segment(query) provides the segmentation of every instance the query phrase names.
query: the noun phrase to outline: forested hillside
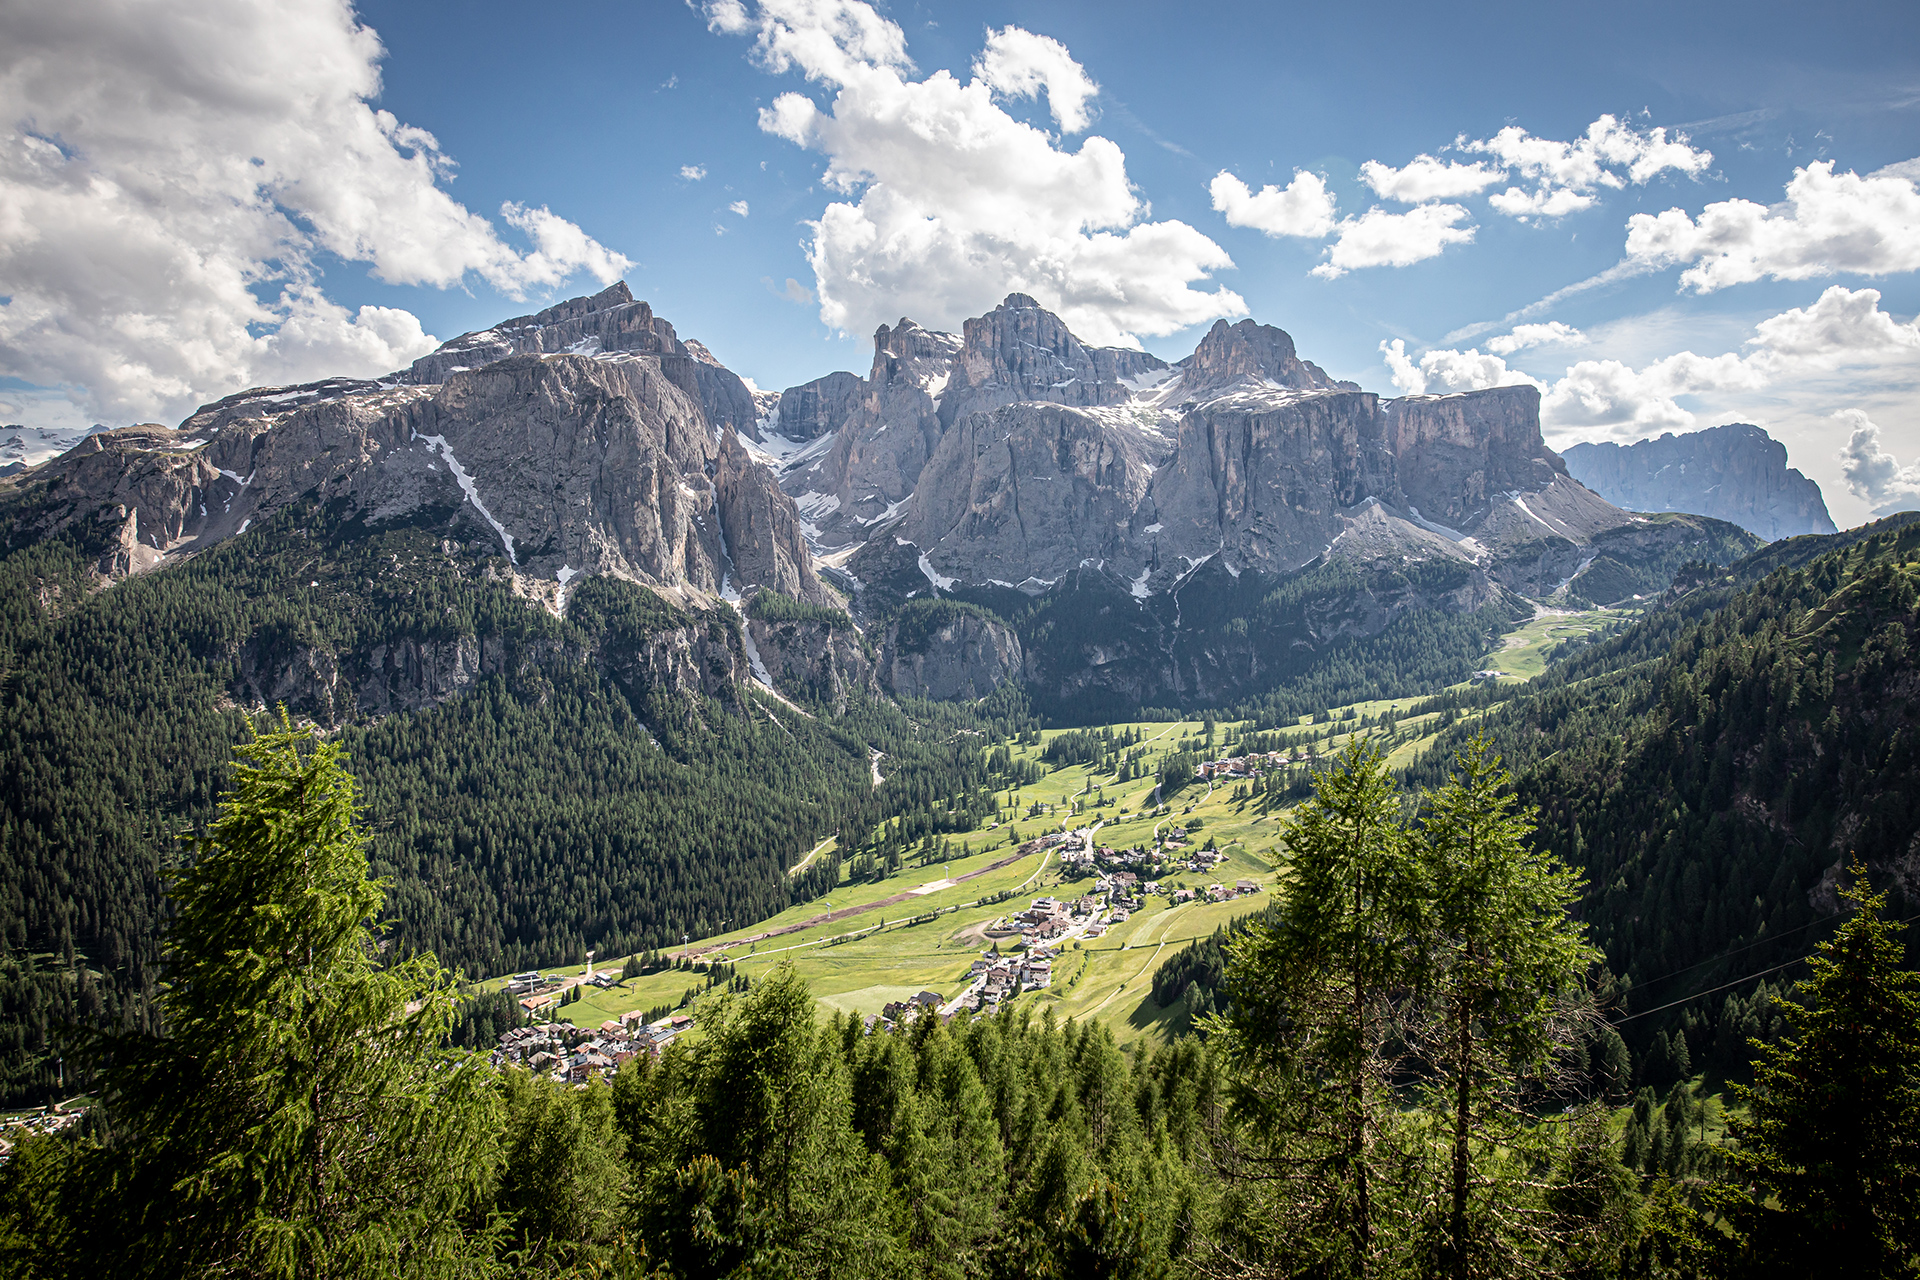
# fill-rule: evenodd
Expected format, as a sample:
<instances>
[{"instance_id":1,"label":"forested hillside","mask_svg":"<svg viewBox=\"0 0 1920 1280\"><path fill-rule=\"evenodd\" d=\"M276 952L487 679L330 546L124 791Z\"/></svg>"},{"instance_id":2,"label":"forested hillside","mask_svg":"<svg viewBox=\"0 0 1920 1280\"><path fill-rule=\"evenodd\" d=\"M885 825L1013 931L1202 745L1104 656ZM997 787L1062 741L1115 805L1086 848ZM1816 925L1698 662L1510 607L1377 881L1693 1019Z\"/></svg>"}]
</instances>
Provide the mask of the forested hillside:
<instances>
[{"instance_id":1,"label":"forested hillside","mask_svg":"<svg viewBox=\"0 0 1920 1280\"><path fill-rule=\"evenodd\" d=\"M1619 636L1581 651L1480 719L1455 729L1408 774L1412 783L1437 780L1449 747L1471 732L1487 732L1514 766L1522 796L1542 809L1538 841L1586 872L1591 888L1580 910L1620 981L1619 1014L1646 1081L1662 1088L1692 1070L1740 1071L1767 999L1758 982L1788 983L1801 972L1794 964L1833 928L1841 908L1834 893L1848 859L1860 857L1891 894L1894 914L1910 916L1920 900L1920 675L1914 668L1920 637L1920 524L1904 516L1855 534L1793 539L1725 572L1702 570L1659 611Z\"/></svg>"},{"instance_id":2,"label":"forested hillside","mask_svg":"<svg viewBox=\"0 0 1920 1280\"><path fill-rule=\"evenodd\" d=\"M369 531L302 508L174 568L100 589L89 573L93 549L62 539L17 550L0 564L0 927L0 1098L39 1096L55 1079L53 1031L67 1022L144 1023L156 981L165 871L185 856L178 839L205 824L252 710L280 704L335 731L376 809L372 863L395 882L389 903L399 947L434 949L446 963L477 974L656 946L769 914L834 884L837 861L789 878L786 868L834 831L863 834L887 817L898 840L947 829L979 807L955 796L987 783L977 737L954 735L997 710L1019 716L1017 699L973 712L922 707L917 724L893 704L859 700L841 717L814 716L748 690L737 617L727 608L696 614L617 578L587 578L572 588L565 619L517 593L497 562L467 555L416 527ZM889 785L874 787L869 750L889 756Z\"/></svg>"}]
</instances>

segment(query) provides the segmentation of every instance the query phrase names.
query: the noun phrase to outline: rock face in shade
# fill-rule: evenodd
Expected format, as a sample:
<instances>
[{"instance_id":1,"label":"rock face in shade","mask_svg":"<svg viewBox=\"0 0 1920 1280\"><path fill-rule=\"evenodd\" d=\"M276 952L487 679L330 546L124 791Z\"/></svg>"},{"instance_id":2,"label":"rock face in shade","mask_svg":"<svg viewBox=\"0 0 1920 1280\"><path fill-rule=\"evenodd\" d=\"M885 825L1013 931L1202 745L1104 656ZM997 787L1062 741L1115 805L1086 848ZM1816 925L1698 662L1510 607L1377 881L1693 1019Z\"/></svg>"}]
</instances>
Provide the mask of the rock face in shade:
<instances>
[{"instance_id":1,"label":"rock face in shade","mask_svg":"<svg viewBox=\"0 0 1920 1280\"><path fill-rule=\"evenodd\" d=\"M792 441L810 441L838 429L851 415L860 402L866 384L857 374L839 371L782 392L779 397L776 417L768 425Z\"/></svg>"},{"instance_id":2,"label":"rock face in shade","mask_svg":"<svg viewBox=\"0 0 1920 1280\"><path fill-rule=\"evenodd\" d=\"M1021 677L1024 658L1022 644L1011 628L999 620L965 614L940 624L910 645L903 641L901 624L890 626L881 647L881 669L888 686L898 695L942 700L983 697L1004 681Z\"/></svg>"},{"instance_id":3,"label":"rock face in shade","mask_svg":"<svg viewBox=\"0 0 1920 1280\"><path fill-rule=\"evenodd\" d=\"M1731 521L1769 541L1805 534L1836 532L1818 483L1787 465L1787 449L1756 425L1732 424L1679 435L1671 433L1625 446L1610 442L1572 446L1564 455L1569 473L1617 506L1636 511L1683 511Z\"/></svg>"},{"instance_id":4,"label":"rock face in shade","mask_svg":"<svg viewBox=\"0 0 1920 1280\"><path fill-rule=\"evenodd\" d=\"M749 615L745 626L772 678L774 685L789 696L825 702L843 711L851 694L858 692L873 695L881 694L873 656L862 636L850 626L834 626L812 621L769 622Z\"/></svg>"}]
</instances>

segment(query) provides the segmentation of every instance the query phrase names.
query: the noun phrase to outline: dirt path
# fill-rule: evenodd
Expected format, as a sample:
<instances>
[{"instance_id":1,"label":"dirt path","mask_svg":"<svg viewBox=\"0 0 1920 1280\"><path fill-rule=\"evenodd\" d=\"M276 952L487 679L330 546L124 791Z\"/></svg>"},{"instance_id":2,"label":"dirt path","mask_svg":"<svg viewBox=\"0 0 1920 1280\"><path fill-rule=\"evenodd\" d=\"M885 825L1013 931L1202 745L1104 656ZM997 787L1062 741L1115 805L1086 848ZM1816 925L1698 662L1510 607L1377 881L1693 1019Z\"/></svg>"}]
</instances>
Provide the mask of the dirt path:
<instances>
[{"instance_id":1,"label":"dirt path","mask_svg":"<svg viewBox=\"0 0 1920 1280\"><path fill-rule=\"evenodd\" d=\"M907 890L880 900L826 912L786 926L726 942L715 942L674 953L677 957L688 958L800 932L820 925L833 923L912 900L919 896L914 890ZM1010 865L1031 854L1022 848L986 866L953 878L952 883L957 885Z\"/></svg>"}]
</instances>

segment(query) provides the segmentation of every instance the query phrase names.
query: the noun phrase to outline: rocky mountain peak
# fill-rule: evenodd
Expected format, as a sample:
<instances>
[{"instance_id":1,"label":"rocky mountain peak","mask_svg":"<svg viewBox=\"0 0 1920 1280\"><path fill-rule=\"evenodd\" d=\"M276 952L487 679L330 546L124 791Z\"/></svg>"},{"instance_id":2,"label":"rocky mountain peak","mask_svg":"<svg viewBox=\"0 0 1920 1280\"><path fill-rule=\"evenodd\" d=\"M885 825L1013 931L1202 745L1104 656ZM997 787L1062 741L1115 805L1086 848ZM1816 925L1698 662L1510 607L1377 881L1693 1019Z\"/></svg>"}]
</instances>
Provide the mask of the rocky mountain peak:
<instances>
[{"instance_id":1,"label":"rocky mountain peak","mask_svg":"<svg viewBox=\"0 0 1920 1280\"><path fill-rule=\"evenodd\" d=\"M807 383L786 389L780 394L776 413L769 421L769 428L792 441L809 441L834 432L849 418L858 406L866 389L866 383L854 373L837 371Z\"/></svg>"},{"instance_id":2,"label":"rocky mountain peak","mask_svg":"<svg viewBox=\"0 0 1920 1280\"><path fill-rule=\"evenodd\" d=\"M869 381L877 389L904 377L924 388L937 380L944 386L953 361L959 355L964 340L958 335L927 329L904 316L894 327L882 326L874 334L875 354Z\"/></svg>"},{"instance_id":3,"label":"rocky mountain peak","mask_svg":"<svg viewBox=\"0 0 1920 1280\"><path fill-rule=\"evenodd\" d=\"M1146 352L1122 348L1088 347L1072 334L1064 322L1027 295L1014 293L987 315L967 320L963 327L963 342L949 391L941 405L941 422L950 425L958 415L1023 402L1049 402L1080 406L1114 405L1130 398L1134 389L1125 381L1168 368L1168 363Z\"/></svg>"},{"instance_id":4,"label":"rocky mountain peak","mask_svg":"<svg viewBox=\"0 0 1920 1280\"><path fill-rule=\"evenodd\" d=\"M1243 378L1271 382L1285 388L1359 390L1358 385L1333 379L1317 366L1298 358L1293 340L1284 330L1247 319L1231 325L1225 320L1217 321L1190 357L1179 363L1191 387L1222 383Z\"/></svg>"},{"instance_id":5,"label":"rocky mountain peak","mask_svg":"<svg viewBox=\"0 0 1920 1280\"><path fill-rule=\"evenodd\" d=\"M563 352L586 355L619 352L644 353L689 360L689 354L668 323L655 317L646 301L636 301L624 282L618 282L597 294L563 302L531 315L509 319L488 329L461 335L413 363L404 380L420 385L442 383L450 372L480 366L518 354L549 354Z\"/></svg>"}]
</instances>

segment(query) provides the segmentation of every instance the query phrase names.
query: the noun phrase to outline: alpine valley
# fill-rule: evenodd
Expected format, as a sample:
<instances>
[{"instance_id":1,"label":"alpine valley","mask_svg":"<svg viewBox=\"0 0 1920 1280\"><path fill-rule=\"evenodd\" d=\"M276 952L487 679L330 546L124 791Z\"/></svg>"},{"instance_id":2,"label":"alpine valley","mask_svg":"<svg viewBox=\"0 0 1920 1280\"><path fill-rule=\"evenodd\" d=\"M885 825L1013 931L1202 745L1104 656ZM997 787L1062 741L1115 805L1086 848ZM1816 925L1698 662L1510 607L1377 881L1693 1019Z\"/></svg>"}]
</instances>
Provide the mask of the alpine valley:
<instances>
[{"instance_id":1,"label":"alpine valley","mask_svg":"<svg viewBox=\"0 0 1920 1280\"><path fill-rule=\"evenodd\" d=\"M1483 669L1568 614L1596 620L1595 640L1677 616L1669 606L1754 563L1797 572L1819 539L1773 544L1722 518L1622 510L1577 481L1541 437L1538 393L1528 386L1388 400L1327 376L1277 327L1220 321L1183 361L1088 344L1019 293L951 335L905 320L877 331L868 375L837 372L777 394L754 389L619 285L460 337L389 377L253 389L204 406L181 423L104 430L0 482L0 780L0 925L11 953L0 987L6 1097L42 1098L58 1087L62 1022L145 1025L159 981L168 873L215 812L235 742L278 710L341 741L365 791L376 871L390 878L391 943L479 975L646 950L737 930L837 888L861 865L884 879L918 845L1003 838L1015 790L1064 765L1037 752L1062 727L1217 716L1249 740L1372 701L1436 697L1425 740L1534 688ZM1119 782L1142 776L1138 757L1101 747ZM1824 853L1794 875L1828 875Z\"/></svg>"},{"instance_id":2,"label":"alpine valley","mask_svg":"<svg viewBox=\"0 0 1920 1280\"><path fill-rule=\"evenodd\" d=\"M962 1277L1765 1275L1910 1273L1920 987L1893 932L1920 902L1920 516L1833 532L1817 490L1756 427L1581 453L1608 502L1545 445L1533 386L1384 399L1326 375L1277 327L1219 322L1182 361L1088 344L1023 294L945 334L904 319L875 333L872 368L763 393L618 285L454 340L387 377L249 389L166 425L100 430L0 482L0 1103L17 1110L0 1135L0 1274L375 1275Z\"/></svg>"}]
</instances>

